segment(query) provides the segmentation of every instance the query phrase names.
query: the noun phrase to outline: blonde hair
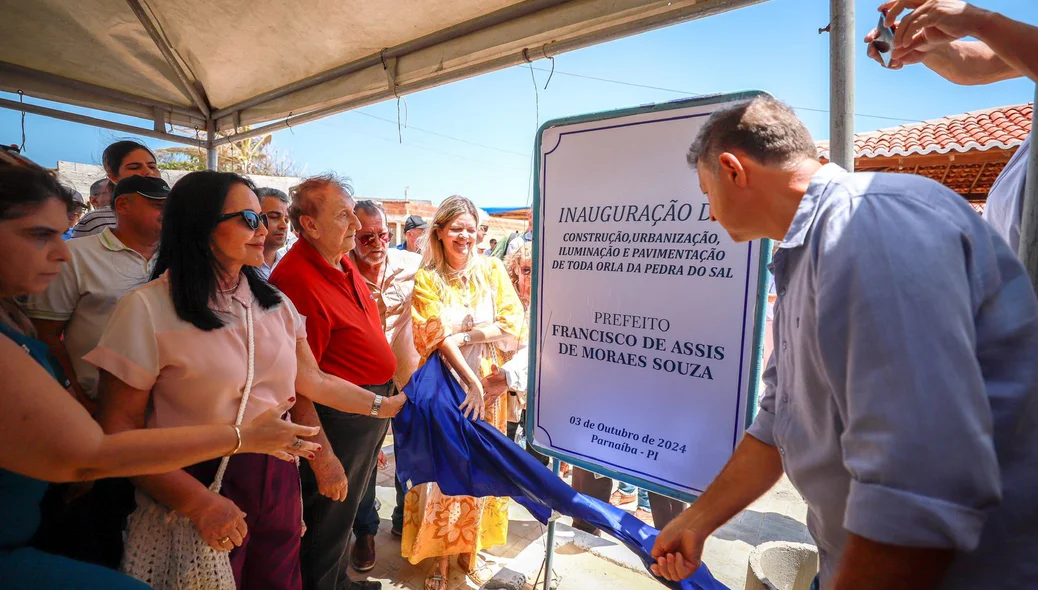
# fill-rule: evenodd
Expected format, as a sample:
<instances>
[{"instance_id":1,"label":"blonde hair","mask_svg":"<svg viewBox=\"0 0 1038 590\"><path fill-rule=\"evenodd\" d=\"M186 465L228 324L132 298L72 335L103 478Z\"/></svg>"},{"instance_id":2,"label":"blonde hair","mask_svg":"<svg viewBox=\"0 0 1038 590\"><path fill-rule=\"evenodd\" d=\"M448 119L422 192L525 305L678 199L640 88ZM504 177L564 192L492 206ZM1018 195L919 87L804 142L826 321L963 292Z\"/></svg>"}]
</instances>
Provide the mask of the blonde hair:
<instances>
[{"instance_id":1,"label":"blonde hair","mask_svg":"<svg viewBox=\"0 0 1038 590\"><path fill-rule=\"evenodd\" d=\"M484 279L483 266L487 264L486 257L480 254L474 237L464 269L457 271L448 264L443 243L436 230L447 228L458 217L465 214L471 215L474 221L478 223L478 210L470 200L460 195L453 195L442 202L437 209L429 229L423 238L424 242L422 249L422 267L430 272L438 289L441 293L447 290L452 276L463 273L473 285L478 297L488 291L489 287Z\"/></svg>"},{"instance_id":2,"label":"blonde hair","mask_svg":"<svg viewBox=\"0 0 1038 590\"><path fill-rule=\"evenodd\" d=\"M521 271L522 263L526 261L532 261L532 242L526 242L518 249L510 255L506 256L505 266L509 276L518 294L519 291L519 276Z\"/></svg>"}]
</instances>

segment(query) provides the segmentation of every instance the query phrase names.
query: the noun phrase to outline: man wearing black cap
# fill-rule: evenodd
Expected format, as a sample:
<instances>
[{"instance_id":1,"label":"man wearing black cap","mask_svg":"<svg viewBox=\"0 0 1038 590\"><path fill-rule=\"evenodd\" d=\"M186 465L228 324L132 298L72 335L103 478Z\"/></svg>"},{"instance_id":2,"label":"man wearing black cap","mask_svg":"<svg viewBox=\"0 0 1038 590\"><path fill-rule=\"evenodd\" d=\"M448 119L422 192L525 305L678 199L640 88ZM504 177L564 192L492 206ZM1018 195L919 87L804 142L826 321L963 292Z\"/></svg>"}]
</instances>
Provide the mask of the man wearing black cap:
<instances>
[{"instance_id":1,"label":"man wearing black cap","mask_svg":"<svg viewBox=\"0 0 1038 590\"><path fill-rule=\"evenodd\" d=\"M421 216L415 215L409 215L405 221L404 228L405 241L397 246L397 250L404 250L417 253L421 253L421 247L420 240L425 234L428 229L428 224Z\"/></svg>"},{"instance_id":2,"label":"man wearing black cap","mask_svg":"<svg viewBox=\"0 0 1038 590\"><path fill-rule=\"evenodd\" d=\"M170 188L162 178L132 176L119 182L114 189L112 207L116 215L116 226L87 237L67 241L71 256L44 292L30 296L26 307L40 337L60 363L72 385L73 394L92 414L96 408L98 369L82 360L83 355L96 347L119 298L135 287L149 281L160 236L163 207ZM132 506L132 489L126 480L102 480L88 496L73 504L66 504L69 495L83 488L59 486L43 503L44 519L38 538L41 548L70 557L117 568L122 552L121 533L125 518ZM124 484L114 491L108 488Z\"/></svg>"}]
</instances>

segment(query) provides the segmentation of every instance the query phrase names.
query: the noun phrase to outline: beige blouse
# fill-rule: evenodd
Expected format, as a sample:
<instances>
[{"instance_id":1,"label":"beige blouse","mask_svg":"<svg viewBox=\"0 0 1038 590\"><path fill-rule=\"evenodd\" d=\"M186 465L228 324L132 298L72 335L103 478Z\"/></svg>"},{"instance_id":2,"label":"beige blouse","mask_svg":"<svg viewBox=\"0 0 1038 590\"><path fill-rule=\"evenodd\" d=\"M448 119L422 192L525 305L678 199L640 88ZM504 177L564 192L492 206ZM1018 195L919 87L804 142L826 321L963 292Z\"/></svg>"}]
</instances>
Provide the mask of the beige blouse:
<instances>
[{"instance_id":1,"label":"beige blouse","mask_svg":"<svg viewBox=\"0 0 1038 590\"><path fill-rule=\"evenodd\" d=\"M255 300L244 276L235 292L223 297L215 309L226 326L208 333L179 318L174 311L167 274L131 291L121 298L97 347L85 356L85 360L110 373L133 388L153 392L147 419L147 427L167 427L206 424L234 424L246 380L248 363L245 307L252 306L255 344L255 378L243 422L247 423L265 411L294 395L297 369L296 340L306 339L305 322L290 301L283 296L281 305L265 311Z\"/></svg>"}]
</instances>

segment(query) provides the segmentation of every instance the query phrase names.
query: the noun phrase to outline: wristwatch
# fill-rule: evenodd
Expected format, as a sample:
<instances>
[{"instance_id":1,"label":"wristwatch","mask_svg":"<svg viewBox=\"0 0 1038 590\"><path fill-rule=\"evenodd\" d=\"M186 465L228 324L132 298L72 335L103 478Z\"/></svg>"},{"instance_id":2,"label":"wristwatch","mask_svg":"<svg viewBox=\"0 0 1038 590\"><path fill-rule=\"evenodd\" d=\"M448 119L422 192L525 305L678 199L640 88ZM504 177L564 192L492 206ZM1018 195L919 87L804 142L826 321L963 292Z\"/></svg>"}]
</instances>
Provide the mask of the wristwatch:
<instances>
[{"instance_id":1,"label":"wristwatch","mask_svg":"<svg viewBox=\"0 0 1038 590\"><path fill-rule=\"evenodd\" d=\"M472 340L471 334L468 332L466 332L462 334L462 338L463 344L470 344Z\"/></svg>"},{"instance_id":2,"label":"wristwatch","mask_svg":"<svg viewBox=\"0 0 1038 590\"><path fill-rule=\"evenodd\" d=\"M370 412L370 416L374 417L378 417L380 412L384 397L376 394L374 399L372 405Z\"/></svg>"}]
</instances>

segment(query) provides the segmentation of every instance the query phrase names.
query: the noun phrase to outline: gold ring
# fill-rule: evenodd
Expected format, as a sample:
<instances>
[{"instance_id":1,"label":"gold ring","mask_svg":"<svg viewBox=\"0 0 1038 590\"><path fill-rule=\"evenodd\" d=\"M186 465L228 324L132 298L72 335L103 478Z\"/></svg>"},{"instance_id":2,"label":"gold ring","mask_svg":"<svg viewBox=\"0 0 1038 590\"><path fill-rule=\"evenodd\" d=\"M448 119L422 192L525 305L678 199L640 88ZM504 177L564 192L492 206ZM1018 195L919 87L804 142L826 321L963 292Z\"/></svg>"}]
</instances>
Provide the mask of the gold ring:
<instances>
[{"instance_id":1,"label":"gold ring","mask_svg":"<svg viewBox=\"0 0 1038 590\"><path fill-rule=\"evenodd\" d=\"M304 441L301 439L297 438L294 444L293 443L293 448L297 449L301 448L302 445Z\"/></svg>"},{"instance_id":2,"label":"gold ring","mask_svg":"<svg viewBox=\"0 0 1038 590\"><path fill-rule=\"evenodd\" d=\"M230 537L228 536L219 540L219 543L222 544L226 544L230 542Z\"/></svg>"}]
</instances>

